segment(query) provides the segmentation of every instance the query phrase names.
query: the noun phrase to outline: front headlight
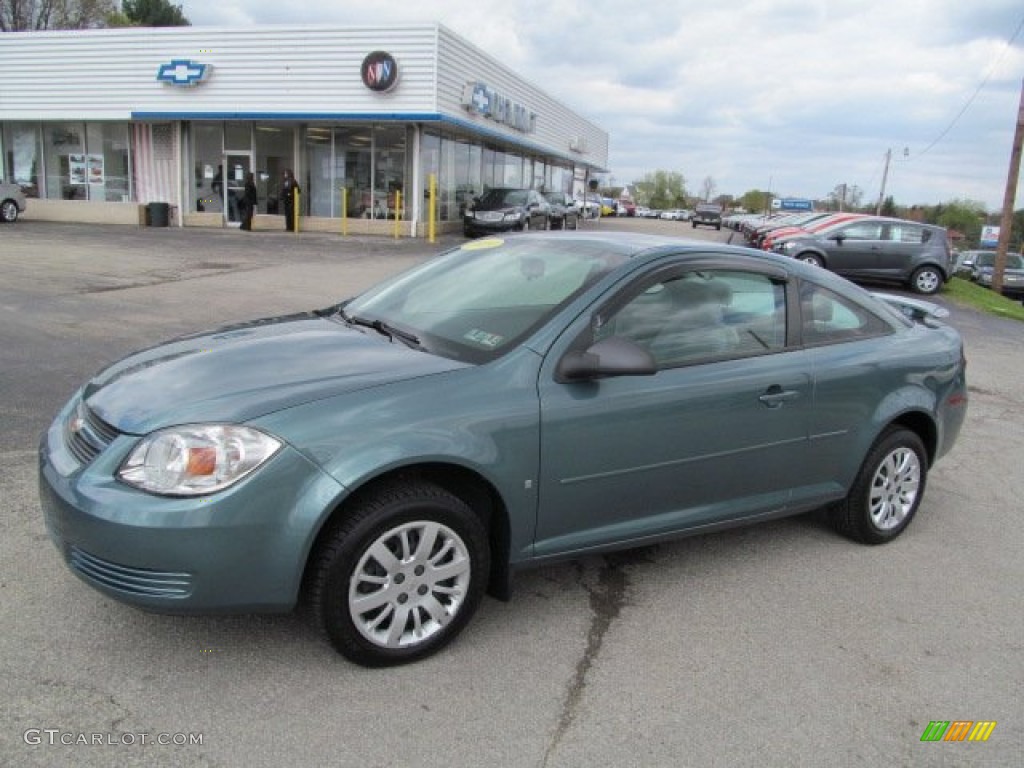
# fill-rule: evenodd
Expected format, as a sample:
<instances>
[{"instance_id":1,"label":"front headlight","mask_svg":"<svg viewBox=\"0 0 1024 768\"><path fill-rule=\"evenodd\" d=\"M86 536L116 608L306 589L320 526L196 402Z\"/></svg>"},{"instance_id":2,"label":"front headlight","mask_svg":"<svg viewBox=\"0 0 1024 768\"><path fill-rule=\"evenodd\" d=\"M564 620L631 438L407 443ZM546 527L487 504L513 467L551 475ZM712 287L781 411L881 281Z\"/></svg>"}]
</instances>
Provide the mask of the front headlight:
<instances>
[{"instance_id":1,"label":"front headlight","mask_svg":"<svg viewBox=\"0 0 1024 768\"><path fill-rule=\"evenodd\" d=\"M503 219L506 221L516 221L520 220L523 216L522 211L513 211L505 214Z\"/></svg>"},{"instance_id":2,"label":"front headlight","mask_svg":"<svg viewBox=\"0 0 1024 768\"><path fill-rule=\"evenodd\" d=\"M281 446L281 442L257 430L237 425L192 425L172 428L155 432L143 438L126 459L117 473L118 478L129 485L154 494L173 496L190 496L208 494L223 490L246 476L273 456Z\"/></svg>"}]
</instances>

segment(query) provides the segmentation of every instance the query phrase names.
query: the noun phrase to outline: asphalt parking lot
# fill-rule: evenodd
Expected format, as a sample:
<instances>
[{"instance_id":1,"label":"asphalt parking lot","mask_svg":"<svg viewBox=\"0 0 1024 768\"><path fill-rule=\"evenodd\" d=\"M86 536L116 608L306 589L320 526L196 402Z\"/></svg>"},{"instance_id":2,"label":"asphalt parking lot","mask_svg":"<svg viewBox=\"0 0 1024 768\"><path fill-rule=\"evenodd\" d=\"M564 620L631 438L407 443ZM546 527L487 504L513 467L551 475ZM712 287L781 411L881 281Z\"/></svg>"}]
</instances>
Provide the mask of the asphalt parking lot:
<instances>
[{"instance_id":1,"label":"asphalt parking lot","mask_svg":"<svg viewBox=\"0 0 1024 768\"><path fill-rule=\"evenodd\" d=\"M552 766L1007 766L1024 764L1024 537L1019 519L1024 484L1024 325L951 305L951 321L966 338L971 401L966 425L954 450L932 471L923 505L908 533L888 546L869 548L846 541L809 516L519 574L511 603L486 600L471 625L447 651L413 666L371 671L346 663L303 616L168 617L146 614L101 597L70 574L46 535L36 495L37 438L62 402L92 373L125 354L169 337L234 321L326 306L463 238L443 238L440 243L333 235L107 227L23 221L0 229L0 614L0 667L6 693L0 701L0 765L23 766ZM996 721L986 743L922 743L930 721ZM710 240L728 240L729 234L666 221L610 220L594 226L659 231Z\"/></svg>"}]
</instances>

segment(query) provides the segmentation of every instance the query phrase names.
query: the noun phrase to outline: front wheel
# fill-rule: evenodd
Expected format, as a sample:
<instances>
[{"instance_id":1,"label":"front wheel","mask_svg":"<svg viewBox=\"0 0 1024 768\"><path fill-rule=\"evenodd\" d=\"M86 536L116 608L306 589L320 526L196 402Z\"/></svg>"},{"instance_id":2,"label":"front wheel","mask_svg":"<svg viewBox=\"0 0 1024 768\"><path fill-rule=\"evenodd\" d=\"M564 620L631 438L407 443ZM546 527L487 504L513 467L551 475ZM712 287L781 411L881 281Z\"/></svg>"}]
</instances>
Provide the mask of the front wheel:
<instances>
[{"instance_id":1,"label":"front wheel","mask_svg":"<svg viewBox=\"0 0 1024 768\"><path fill-rule=\"evenodd\" d=\"M414 661L435 653L456 637L470 620L484 593L490 558L485 528L479 517L460 499L433 484L408 482L391 486L358 503L325 537L311 566L311 607L336 650L355 663L371 667L390 666Z\"/></svg>"},{"instance_id":2,"label":"front wheel","mask_svg":"<svg viewBox=\"0 0 1024 768\"><path fill-rule=\"evenodd\" d=\"M927 468L927 454L920 438L914 433L902 427L892 427L881 435L872 448L860 470L847 498L832 509L833 521L839 531L853 539L866 544L881 544L893 540L908 526L918 507L925 491Z\"/></svg>"},{"instance_id":3,"label":"front wheel","mask_svg":"<svg viewBox=\"0 0 1024 768\"><path fill-rule=\"evenodd\" d=\"M916 270L911 277L911 287L915 292L926 295L931 295L938 292L944 282L944 277L937 268L929 266L925 266Z\"/></svg>"},{"instance_id":4,"label":"front wheel","mask_svg":"<svg viewBox=\"0 0 1024 768\"><path fill-rule=\"evenodd\" d=\"M0 221L7 223L13 223L17 220L19 211L15 202L11 200L4 200L0 205Z\"/></svg>"},{"instance_id":5,"label":"front wheel","mask_svg":"<svg viewBox=\"0 0 1024 768\"><path fill-rule=\"evenodd\" d=\"M823 260L818 256L812 253L804 253L797 257L798 260L813 266L821 267L825 266Z\"/></svg>"}]
</instances>

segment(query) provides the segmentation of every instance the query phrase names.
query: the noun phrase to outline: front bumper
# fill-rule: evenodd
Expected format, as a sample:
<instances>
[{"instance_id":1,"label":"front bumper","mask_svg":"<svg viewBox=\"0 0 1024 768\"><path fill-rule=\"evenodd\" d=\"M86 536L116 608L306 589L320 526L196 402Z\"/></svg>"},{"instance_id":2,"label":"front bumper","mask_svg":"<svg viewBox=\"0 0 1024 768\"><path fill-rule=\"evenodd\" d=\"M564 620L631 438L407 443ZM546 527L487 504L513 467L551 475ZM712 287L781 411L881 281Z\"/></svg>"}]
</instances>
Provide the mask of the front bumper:
<instances>
[{"instance_id":1,"label":"front bumper","mask_svg":"<svg viewBox=\"0 0 1024 768\"><path fill-rule=\"evenodd\" d=\"M70 412L70 404L43 436L39 454L39 490L47 531L72 573L97 590L119 601L157 612L188 613L289 610L296 604L306 559L324 517L344 495L344 488L288 445L257 471L226 491L206 497L170 498L143 493L116 480L114 473L139 438L120 434L92 461L85 464L68 449L64 424Z\"/></svg>"},{"instance_id":2,"label":"front bumper","mask_svg":"<svg viewBox=\"0 0 1024 768\"><path fill-rule=\"evenodd\" d=\"M509 220L505 219L493 221L477 219L468 216L463 219L463 227L464 233L471 236L516 231L522 227L522 219Z\"/></svg>"}]
</instances>

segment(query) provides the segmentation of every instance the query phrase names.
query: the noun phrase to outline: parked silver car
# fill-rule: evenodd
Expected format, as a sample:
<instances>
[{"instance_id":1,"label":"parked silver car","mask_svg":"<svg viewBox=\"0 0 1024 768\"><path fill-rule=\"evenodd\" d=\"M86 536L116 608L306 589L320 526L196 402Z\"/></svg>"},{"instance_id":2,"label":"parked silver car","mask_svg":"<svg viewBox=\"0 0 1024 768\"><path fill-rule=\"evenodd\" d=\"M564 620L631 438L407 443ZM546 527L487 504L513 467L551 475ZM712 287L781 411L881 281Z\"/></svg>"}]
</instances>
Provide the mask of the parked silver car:
<instances>
[{"instance_id":1,"label":"parked silver car","mask_svg":"<svg viewBox=\"0 0 1024 768\"><path fill-rule=\"evenodd\" d=\"M12 223L16 221L20 214L26 210L26 198L19 185L12 183L0 183L0 222L5 223Z\"/></svg>"},{"instance_id":2,"label":"parked silver car","mask_svg":"<svg viewBox=\"0 0 1024 768\"><path fill-rule=\"evenodd\" d=\"M852 280L883 281L900 283L919 293L929 295L938 292L952 275L952 257L947 232L944 228L905 220L873 216L860 218L816 234L802 234L775 243L773 250L799 260L829 269Z\"/></svg>"}]
</instances>

